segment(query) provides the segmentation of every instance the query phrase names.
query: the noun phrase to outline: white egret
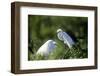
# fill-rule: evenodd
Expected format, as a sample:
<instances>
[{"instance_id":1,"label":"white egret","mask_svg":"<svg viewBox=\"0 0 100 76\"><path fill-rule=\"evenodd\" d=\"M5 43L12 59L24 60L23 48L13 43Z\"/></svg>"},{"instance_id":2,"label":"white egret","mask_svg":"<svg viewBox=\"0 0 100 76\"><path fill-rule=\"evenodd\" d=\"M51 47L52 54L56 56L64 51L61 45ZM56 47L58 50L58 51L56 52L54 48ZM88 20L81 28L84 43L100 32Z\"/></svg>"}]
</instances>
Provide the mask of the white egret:
<instances>
[{"instance_id":1,"label":"white egret","mask_svg":"<svg viewBox=\"0 0 100 76\"><path fill-rule=\"evenodd\" d=\"M38 50L36 54L38 55L38 54L46 57L54 50L56 46L56 42L52 40L49 40L43 44Z\"/></svg>"},{"instance_id":2,"label":"white egret","mask_svg":"<svg viewBox=\"0 0 100 76\"><path fill-rule=\"evenodd\" d=\"M71 37L65 32L61 29L58 29L57 31L57 35L59 40L64 41L64 44L68 45L69 48L73 48L72 47L75 43Z\"/></svg>"}]
</instances>

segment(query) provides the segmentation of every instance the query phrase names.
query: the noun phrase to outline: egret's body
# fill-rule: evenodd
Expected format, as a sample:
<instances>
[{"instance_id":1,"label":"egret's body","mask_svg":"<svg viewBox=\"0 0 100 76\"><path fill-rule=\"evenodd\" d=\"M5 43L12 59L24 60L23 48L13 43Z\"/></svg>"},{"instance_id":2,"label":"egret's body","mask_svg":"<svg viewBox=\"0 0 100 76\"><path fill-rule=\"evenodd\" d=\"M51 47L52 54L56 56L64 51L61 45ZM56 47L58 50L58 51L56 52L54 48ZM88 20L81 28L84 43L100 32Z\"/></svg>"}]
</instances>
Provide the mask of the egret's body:
<instances>
[{"instance_id":1,"label":"egret's body","mask_svg":"<svg viewBox=\"0 0 100 76\"><path fill-rule=\"evenodd\" d=\"M38 50L36 54L43 55L41 56L46 56L46 57L53 51L56 46L56 42L52 40L49 40L43 44Z\"/></svg>"},{"instance_id":2,"label":"egret's body","mask_svg":"<svg viewBox=\"0 0 100 76\"><path fill-rule=\"evenodd\" d=\"M75 43L71 37L65 32L60 29L57 30L57 35L59 40L64 41L64 44L68 45L69 48L71 48Z\"/></svg>"}]
</instances>

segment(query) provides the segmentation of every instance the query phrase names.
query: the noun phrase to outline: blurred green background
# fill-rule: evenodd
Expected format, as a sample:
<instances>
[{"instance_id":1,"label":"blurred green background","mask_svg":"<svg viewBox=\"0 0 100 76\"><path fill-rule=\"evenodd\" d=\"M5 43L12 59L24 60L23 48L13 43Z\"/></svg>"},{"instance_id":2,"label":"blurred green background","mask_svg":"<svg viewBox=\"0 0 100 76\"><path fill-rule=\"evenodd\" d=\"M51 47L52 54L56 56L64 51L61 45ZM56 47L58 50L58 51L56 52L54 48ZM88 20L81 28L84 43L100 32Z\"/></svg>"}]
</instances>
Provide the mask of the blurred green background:
<instances>
[{"instance_id":1,"label":"blurred green background","mask_svg":"<svg viewBox=\"0 0 100 76\"><path fill-rule=\"evenodd\" d=\"M82 17L60 16L51 16L35 15L28 15L28 60L41 60L46 59L42 56L37 56L35 55L40 46L42 46L47 40L51 39L56 41L58 45L56 49L51 53L50 54L48 58L47 59L47 60L56 59L65 59L86 58L88 57L87 40L88 34L88 18L86 17ZM74 44L76 45L72 47L74 48L68 49L70 48L65 48L65 46L62 41L59 40L57 36L57 32L56 32L59 28L66 32L72 37L76 44Z\"/></svg>"}]
</instances>

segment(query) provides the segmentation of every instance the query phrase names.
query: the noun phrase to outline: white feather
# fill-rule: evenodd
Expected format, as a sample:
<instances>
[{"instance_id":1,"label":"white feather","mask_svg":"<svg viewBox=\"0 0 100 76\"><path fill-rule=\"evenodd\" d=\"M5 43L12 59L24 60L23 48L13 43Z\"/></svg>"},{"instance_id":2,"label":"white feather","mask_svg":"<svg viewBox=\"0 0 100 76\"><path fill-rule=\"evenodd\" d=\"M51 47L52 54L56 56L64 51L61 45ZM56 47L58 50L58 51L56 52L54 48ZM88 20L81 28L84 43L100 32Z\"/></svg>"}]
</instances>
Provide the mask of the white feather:
<instances>
[{"instance_id":1,"label":"white feather","mask_svg":"<svg viewBox=\"0 0 100 76\"><path fill-rule=\"evenodd\" d=\"M56 46L56 42L52 40L49 40L43 44L38 50L36 54L39 54L43 56L47 56L53 51Z\"/></svg>"},{"instance_id":2,"label":"white feather","mask_svg":"<svg viewBox=\"0 0 100 76\"><path fill-rule=\"evenodd\" d=\"M64 41L64 44L68 45L69 48L71 48L75 43L71 37L65 32L60 29L57 30L57 35L59 40Z\"/></svg>"}]
</instances>

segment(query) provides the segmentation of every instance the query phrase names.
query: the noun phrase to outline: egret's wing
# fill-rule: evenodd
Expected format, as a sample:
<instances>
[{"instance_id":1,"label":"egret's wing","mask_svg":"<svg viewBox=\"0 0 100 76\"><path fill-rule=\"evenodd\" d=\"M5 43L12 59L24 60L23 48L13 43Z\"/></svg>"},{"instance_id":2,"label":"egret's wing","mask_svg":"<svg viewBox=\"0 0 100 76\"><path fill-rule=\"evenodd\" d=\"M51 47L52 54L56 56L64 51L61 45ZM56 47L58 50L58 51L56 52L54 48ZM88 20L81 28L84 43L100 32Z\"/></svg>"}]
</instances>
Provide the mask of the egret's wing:
<instances>
[{"instance_id":1,"label":"egret's wing","mask_svg":"<svg viewBox=\"0 0 100 76\"><path fill-rule=\"evenodd\" d=\"M74 43L75 45L75 43L71 37L65 32L63 32L64 43L66 44L66 42L69 47L71 47Z\"/></svg>"},{"instance_id":2,"label":"egret's wing","mask_svg":"<svg viewBox=\"0 0 100 76\"><path fill-rule=\"evenodd\" d=\"M47 52L48 48L46 43L44 44L38 49L37 54L45 55Z\"/></svg>"}]
</instances>

